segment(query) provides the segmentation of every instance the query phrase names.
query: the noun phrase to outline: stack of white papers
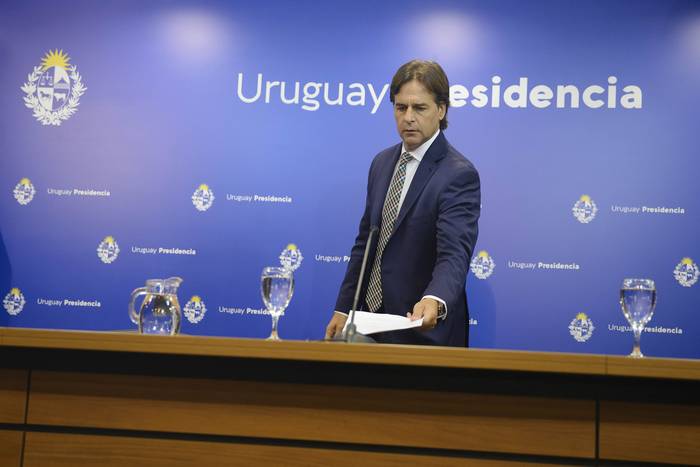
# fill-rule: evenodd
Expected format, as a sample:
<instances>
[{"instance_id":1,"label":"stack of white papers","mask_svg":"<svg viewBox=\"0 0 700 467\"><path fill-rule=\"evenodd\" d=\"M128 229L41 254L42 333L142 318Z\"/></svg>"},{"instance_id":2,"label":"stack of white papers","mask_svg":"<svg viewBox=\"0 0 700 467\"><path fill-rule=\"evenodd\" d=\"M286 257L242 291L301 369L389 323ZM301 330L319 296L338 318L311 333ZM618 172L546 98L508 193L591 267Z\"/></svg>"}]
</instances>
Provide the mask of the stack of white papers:
<instances>
[{"instance_id":1,"label":"stack of white papers","mask_svg":"<svg viewBox=\"0 0 700 467\"><path fill-rule=\"evenodd\" d=\"M382 313L374 313L362 311L356 311L354 321L357 332L366 335L375 333L399 330L419 327L423 324L423 319L412 321L408 318L397 315ZM348 319L346 326L349 322Z\"/></svg>"}]
</instances>

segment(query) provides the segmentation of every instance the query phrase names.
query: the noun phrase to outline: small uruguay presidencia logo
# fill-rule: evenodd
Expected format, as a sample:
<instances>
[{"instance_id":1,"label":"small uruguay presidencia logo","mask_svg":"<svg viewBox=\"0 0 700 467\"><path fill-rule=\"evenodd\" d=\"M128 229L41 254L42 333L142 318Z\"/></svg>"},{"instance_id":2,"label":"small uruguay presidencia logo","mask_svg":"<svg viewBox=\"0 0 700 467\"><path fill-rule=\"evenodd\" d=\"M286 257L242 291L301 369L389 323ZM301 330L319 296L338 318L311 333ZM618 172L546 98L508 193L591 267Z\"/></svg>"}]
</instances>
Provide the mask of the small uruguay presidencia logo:
<instances>
[{"instance_id":1,"label":"small uruguay presidencia logo","mask_svg":"<svg viewBox=\"0 0 700 467\"><path fill-rule=\"evenodd\" d=\"M205 211L209 209L212 205L214 201L215 197L212 190L205 184L201 184L193 194L191 198L194 206L199 211Z\"/></svg>"},{"instance_id":2,"label":"small uruguay presidencia logo","mask_svg":"<svg viewBox=\"0 0 700 467\"><path fill-rule=\"evenodd\" d=\"M187 302L184 308L184 312L185 316L189 322L194 324L198 323L203 319L206 312L206 308L205 304L199 296L195 295Z\"/></svg>"},{"instance_id":3,"label":"small uruguay presidencia logo","mask_svg":"<svg viewBox=\"0 0 700 467\"><path fill-rule=\"evenodd\" d=\"M97 254L101 261L106 264L109 264L115 261L117 258L120 250L118 244L112 236L107 236L98 246L97 250Z\"/></svg>"},{"instance_id":4,"label":"small uruguay presidencia logo","mask_svg":"<svg viewBox=\"0 0 700 467\"><path fill-rule=\"evenodd\" d=\"M494 260L490 257L487 251L483 250L478 253L476 257L472 259L470 266L471 270L478 279L486 279L491 276L495 268L495 264Z\"/></svg>"},{"instance_id":5,"label":"small uruguay presidencia logo","mask_svg":"<svg viewBox=\"0 0 700 467\"><path fill-rule=\"evenodd\" d=\"M28 178L23 178L15 187L13 192L15 200L21 205L26 205L30 203L33 199L36 192L34 187Z\"/></svg>"},{"instance_id":6,"label":"small uruguay presidencia logo","mask_svg":"<svg viewBox=\"0 0 700 467\"><path fill-rule=\"evenodd\" d=\"M571 335L577 342L585 342L591 337L593 332L595 328L592 322L585 313L578 313L574 319L570 323L568 328Z\"/></svg>"},{"instance_id":7,"label":"small uruguay presidencia logo","mask_svg":"<svg viewBox=\"0 0 700 467\"><path fill-rule=\"evenodd\" d=\"M12 288L10 292L6 295L3 301L3 305L8 314L15 316L19 314L22 310L26 302L24 296L18 288Z\"/></svg>"},{"instance_id":8,"label":"small uruguay presidencia logo","mask_svg":"<svg viewBox=\"0 0 700 467\"><path fill-rule=\"evenodd\" d=\"M48 52L42 60L40 65L34 67L33 72L28 75L28 80L21 88L25 93L24 101L26 106L33 110L34 117L44 125L59 125L73 115L77 110L80 98L87 89L83 84L80 76L75 65L69 65L70 58L62 51L54 50Z\"/></svg>"},{"instance_id":9,"label":"small uruguay presidencia logo","mask_svg":"<svg viewBox=\"0 0 700 467\"><path fill-rule=\"evenodd\" d=\"M674 268L674 277L678 282L681 285L685 287L691 287L697 282L700 275L700 271L696 263L690 258L687 257L682 259L680 263Z\"/></svg>"},{"instance_id":10,"label":"small uruguay presidencia logo","mask_svg":"<svg viewBox=\"0 0 700 467\"><path fill-rule=\"evenodd\" d=\"M594 201L587 195L582 195L579 199L574 205L572 209L573 214L576 219L581 223L585 224L590 222L594 219L598 209Z\"/></svg>"},{"instance_id":11,"label":"small uruguay presidencia logo","mask_svg":"<svg viewBox=\"0 0 700 467\"><path fill-rule=\"evenodd\" d=\"M292 272L299 268L303 260L303 256L301 252L295 244L289 244L281 253L279 257L281 265L286 269L292 271Z\"/></svg>"}]
</instances>

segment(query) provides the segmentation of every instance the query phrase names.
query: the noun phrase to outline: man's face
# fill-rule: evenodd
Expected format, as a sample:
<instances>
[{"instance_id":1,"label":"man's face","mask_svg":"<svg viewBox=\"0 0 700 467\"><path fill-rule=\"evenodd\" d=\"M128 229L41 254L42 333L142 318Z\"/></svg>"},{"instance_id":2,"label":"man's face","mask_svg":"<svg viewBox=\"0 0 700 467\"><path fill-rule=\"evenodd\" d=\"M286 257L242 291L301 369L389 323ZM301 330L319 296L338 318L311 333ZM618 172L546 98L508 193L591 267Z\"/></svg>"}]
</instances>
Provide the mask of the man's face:
<instances>
[{"instance_id":1,"label":"man's face","mask_svg":"<svg viewBox=\"0 0 700 467\"><path fill-rule=\"evenodd\" d=\"M412 151L433 136L438 129L440 122L445 115L447 107L443 104L437 105L433 94L429 91L418 80L411 80L403 85L394 97L394 114L399 134L407 150Z\"/></svg>"}]
</instances>

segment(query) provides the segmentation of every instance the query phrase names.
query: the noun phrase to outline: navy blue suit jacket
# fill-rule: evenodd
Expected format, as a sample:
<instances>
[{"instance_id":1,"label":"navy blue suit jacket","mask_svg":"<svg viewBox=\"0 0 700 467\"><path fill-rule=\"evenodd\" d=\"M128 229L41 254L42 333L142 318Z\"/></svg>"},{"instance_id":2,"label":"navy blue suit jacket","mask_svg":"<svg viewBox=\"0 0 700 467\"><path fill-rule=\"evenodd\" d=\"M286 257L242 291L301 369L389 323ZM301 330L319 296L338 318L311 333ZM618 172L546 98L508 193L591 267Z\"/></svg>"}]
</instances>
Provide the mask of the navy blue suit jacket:
<instances>
[{"instance_id":1,"label":"navy blue suit jacket","mask_svg":"<svg viewBox=\"0 0 700 467\"><path fill-rule=\"evenodd\" d=\"M433 330L421 331L414 329L372 335L380 342L456 346L468 346L468 309L465 288L467 272L478 233L478 220L480 213L480 182L478 172L468 160L449 144L441 131L426 153L419 165L397 217L392 234L384 250L381 267L383 302L383 312L405 316L424 295L434 295L446 301L448 314ZM369 172L366 204L347 270L336 304L336 311L348 312L351 308L370 226L381 226L383 203L403 145L399 144L381 152L374 158ZM360 297L365 297L371 269L376 252L377 234L371 248Z\"/></svg>"}]
</instances>

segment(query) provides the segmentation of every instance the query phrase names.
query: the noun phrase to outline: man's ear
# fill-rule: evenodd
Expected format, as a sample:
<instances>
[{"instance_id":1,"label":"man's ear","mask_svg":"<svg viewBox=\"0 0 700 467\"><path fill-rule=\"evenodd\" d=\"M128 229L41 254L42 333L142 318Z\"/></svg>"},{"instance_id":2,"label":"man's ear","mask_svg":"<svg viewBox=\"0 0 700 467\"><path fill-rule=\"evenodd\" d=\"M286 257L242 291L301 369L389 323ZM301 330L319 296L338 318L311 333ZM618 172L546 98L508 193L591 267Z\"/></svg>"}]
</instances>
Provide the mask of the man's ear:
<instances>
[{"instance_id":1,"label":"man's ear","mask_svg":"<svg viewBox=\"0 0 700 467\"><path fill-rule=\"evenodd\" d=\"M443 103L440 103L439 105L438 103L439 120L441 121L445 118L447 106Z\"/></svg>"}]
</instances>

